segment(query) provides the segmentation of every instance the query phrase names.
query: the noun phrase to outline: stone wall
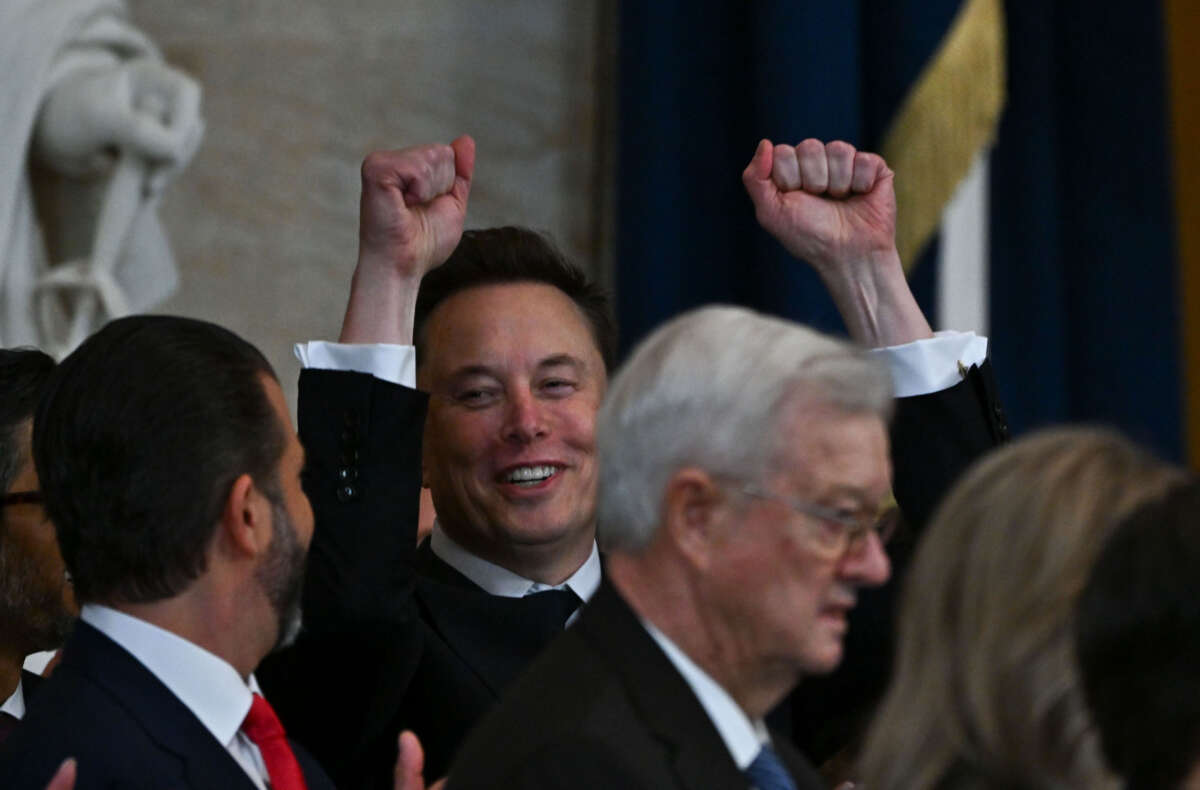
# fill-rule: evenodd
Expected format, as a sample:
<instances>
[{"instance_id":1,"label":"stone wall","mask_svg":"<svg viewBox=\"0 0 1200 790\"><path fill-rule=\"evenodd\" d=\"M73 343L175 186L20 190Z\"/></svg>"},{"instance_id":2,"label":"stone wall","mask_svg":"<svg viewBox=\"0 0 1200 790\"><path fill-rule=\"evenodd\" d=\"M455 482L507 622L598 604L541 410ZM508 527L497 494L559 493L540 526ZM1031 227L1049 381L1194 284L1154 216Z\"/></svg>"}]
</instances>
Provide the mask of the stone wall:
<instances>
[{"instance_id":1,"label":"stone wall","mask_svg":"<svg viewBox=\"0 0 1200 790\"><path fill-rule=\"evenodd\" d=\"M355 257L359 163L367 151L472 134L478 143L478 161L468 220L470 228L517 222L549 231L570 255L596 272L605 236L608 146L606 89L610 62L605 3L577 0L229 0L183 3L177 0L127 0L134 21L159 44L168 59L203 83L207 136L193 163L167 193L162 212L181 270L181 289L161 310L215 320L257 343L276 365L293 404L296 365L289 349L295 339L336 338Z\"/></svg>"}]
</instances>

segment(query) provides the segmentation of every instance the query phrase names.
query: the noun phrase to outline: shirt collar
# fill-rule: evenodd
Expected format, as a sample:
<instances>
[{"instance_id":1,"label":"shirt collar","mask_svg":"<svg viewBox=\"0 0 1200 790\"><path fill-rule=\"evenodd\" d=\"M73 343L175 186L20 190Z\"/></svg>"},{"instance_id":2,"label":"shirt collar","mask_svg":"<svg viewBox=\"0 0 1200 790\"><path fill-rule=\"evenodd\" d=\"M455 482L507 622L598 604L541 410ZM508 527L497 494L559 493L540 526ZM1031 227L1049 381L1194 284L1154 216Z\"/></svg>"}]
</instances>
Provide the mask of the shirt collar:
<instances>
[{"instance_id":1,"label":"shirt collar","mask_svg":"<svg viewBox=\"0 0 1200 790\"><path fill-rule=\"evenodd\" d=\"M245 683L234 667L221 658L177 635L142 620L108 607L95 604L86 604L81 608L80 619L103 633L131 654L164 684L227 749L236 736L251 706L253 693L261 693L253 675Z\"/></svg>"},{"instance_id":2,"label":"shirt collar","mask_svg":"<svg viewBox=\"0 0 1200 790\"><path fill-rule=\"evenodd\" d=\"M490 594L505 597L523 597L528 594L554 588L526 578L469 552L458 544L435 522L430 538L430 549L439 558ZM583 601L589 600L598 588L601 580L601 567L597 546L593 540L591 552L579 569L556 589L569 588Z\"/></svg>"},{"instance_id":3,"label":"shirt collar","mask_svg":"<svg viewBox=\"0 0 1200 790\"><path fill-rule=\"evenodd\" d=\"M23 686L22 681L19 677L18 683L12 695L9 696L0 707L0 712L8 713L17 719L23 719L25 715L26 709L23 692Z\"/></svg>"},{"instance_id":4,"label":"shirt collar","mask_svg":"<svg viewBox=\"0 0 1200 790\"><path fill-rule=\"evenodd\" d=\"M648 621L642 620L643 625L692 690L722 739L739 770L746 771L764 745L770 743L770 738L763 719L751 721L727 692L664 634Z\"/></svg>"}]
</instances>

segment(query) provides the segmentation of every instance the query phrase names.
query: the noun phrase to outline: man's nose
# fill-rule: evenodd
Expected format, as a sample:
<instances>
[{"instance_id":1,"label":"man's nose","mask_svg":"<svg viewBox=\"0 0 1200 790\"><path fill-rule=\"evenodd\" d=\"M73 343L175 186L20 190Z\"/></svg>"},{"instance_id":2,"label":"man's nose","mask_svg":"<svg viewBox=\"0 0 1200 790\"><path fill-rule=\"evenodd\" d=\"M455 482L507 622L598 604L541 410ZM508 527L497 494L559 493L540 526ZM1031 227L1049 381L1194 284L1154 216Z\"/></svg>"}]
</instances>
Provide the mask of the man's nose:
<instances>
[{"instance_id":1,"label":"man's nose","mask_svg":"<svg viewBox=\"0 0 1200 790\"><path fill-rule=\"evenodd\" d=\"M860 545L853 546L842 559L839 574L842 578L862 587L875 587L884 584L890 576L891 569L890 562L883 544L876 532L872 530L866 534Z\"/></svg>"},{"instance_id":2,"label":"man's nose","mask_svg":"<svg viewBox=\"0 0 1200 790\"><path fill-rule=\"evenodd\" d=\"M549 433L543 405L527 390L512 395L508 401L503 430L504 438L509 441L527 443L544 436Z\"/></svg>"}]
</instances>

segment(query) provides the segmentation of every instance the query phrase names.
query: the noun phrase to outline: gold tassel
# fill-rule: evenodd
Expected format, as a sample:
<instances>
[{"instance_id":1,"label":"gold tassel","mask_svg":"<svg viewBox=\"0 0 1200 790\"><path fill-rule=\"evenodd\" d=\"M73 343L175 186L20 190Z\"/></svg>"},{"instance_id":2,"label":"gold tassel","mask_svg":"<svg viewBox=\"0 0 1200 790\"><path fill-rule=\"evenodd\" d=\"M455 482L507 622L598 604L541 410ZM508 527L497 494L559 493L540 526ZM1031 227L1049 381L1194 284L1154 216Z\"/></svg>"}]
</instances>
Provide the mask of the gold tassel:
<instances>
[{"instance_id":1,"label":"gold tassel","mask_svg":"<svg viewBox=\"0 0 1200 790\"><path fill-rule=\"evenodd\" d=\"M884 138L881 152L896 175L897 216L897 245L906 270L910 270L941 223L943 210L968 172L977 154L993 143L1005 96L1005 30L1001 0L967 0L940 46L905 99Z\"/></svg>"}]
</instances>

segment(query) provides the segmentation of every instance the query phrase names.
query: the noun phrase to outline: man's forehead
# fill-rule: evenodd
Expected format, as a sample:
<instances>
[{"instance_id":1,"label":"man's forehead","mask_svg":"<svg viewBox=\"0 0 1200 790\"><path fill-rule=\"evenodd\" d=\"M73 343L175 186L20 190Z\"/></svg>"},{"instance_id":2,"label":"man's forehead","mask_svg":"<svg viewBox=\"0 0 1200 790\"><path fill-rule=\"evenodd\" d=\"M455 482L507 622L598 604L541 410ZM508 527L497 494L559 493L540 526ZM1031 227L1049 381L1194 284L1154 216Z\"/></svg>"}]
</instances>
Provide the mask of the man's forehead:
<instances>
[{"instance_id":1,"label":"man's forehead","mask_svg":"<svg viewBox=\"0 0 1200 790\"><path fill-rule=\"evenodd\" d=\"M807 404L784 412L776 437L779 443L772 472L815 495L834 496L864 496L872 498L885 492L890 486L891 472L886 425L878 415L870 412L848 412L829 404Z\"/></svg>"},{"instance_id":2,"label":"man's forehead","mask_svg":"<svg viewBox=\"0 0 1200 790\"><path fill-rule=\"evenodd\" d=\"M453 294L432 311L422 331L422 359L418 360L420 367L436 367L441 375L470 366L490 367L505 364L518 354L527 367L570 361L589 367L603 364L590 324L580 308L560 289L546 283L518 282L475 286Z\"/></svg>"}]
</instances>

